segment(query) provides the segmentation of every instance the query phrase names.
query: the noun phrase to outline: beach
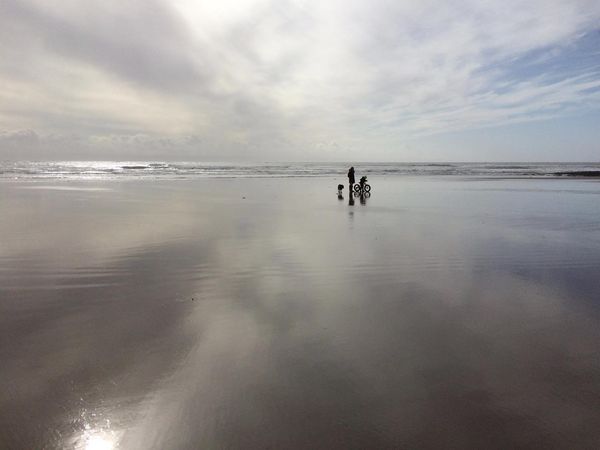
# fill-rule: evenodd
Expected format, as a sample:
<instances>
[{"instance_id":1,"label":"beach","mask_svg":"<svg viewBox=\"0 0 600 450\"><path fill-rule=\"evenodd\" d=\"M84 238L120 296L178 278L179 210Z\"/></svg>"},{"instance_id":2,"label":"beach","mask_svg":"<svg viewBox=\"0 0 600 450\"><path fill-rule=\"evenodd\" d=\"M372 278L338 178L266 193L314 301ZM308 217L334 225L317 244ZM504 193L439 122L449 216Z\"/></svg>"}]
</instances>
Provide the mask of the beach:
<instances>
[{"instance_id":1,"label":"beach","mask_svg":"<svg viewBox=\"0 0 600 450\"><path fill-rule=\"evenodd\" d=\"M337 183L347 184L344 175L336 177L67 180L1 180L0 190L0 448L163 449L210 448L488 448L596 448L600 439L600 182L594 179L433 176L370 176L371 197L337 196Z\"/></svg>"}]
</instances>

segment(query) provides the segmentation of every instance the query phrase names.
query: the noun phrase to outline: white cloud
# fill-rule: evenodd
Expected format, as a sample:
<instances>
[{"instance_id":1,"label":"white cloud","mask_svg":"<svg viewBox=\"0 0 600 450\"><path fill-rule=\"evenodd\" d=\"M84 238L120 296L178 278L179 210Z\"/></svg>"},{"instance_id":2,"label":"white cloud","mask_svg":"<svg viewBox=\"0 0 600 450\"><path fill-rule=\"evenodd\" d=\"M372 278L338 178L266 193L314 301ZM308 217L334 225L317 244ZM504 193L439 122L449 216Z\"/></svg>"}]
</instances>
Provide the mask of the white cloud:
<instances>
[{"instance_id":1,"label":"white cloud","mask_svg":"<svg viewBox=\"0 0 600 450\"><path fill-rule=\"evenodd\" d=\"M56 134L83 136L83 141L112 142L112 135L149 136L153 139L171 139L175 146L180 136L194 135L204 143L198 152L221 152L232 157L254 152L260 157L315 155L324 150L323 141L350 149L373 140L393 148L401 139L478 127L555 117L600 106L600 66L589 64L583 69L543 66L562 57L587 33L593 32L600 18L600 4L597 0L409 1L295 1L253 0L199 3L192 0L82 3L73 1L52 2L6 0L0 22L0 79L6 88L0 93L0 130L35 129L40 136ZM529 73L521 71L522 59L534 51L544 51L530 62L540 66Z\"/></svg>"}]
</instances>

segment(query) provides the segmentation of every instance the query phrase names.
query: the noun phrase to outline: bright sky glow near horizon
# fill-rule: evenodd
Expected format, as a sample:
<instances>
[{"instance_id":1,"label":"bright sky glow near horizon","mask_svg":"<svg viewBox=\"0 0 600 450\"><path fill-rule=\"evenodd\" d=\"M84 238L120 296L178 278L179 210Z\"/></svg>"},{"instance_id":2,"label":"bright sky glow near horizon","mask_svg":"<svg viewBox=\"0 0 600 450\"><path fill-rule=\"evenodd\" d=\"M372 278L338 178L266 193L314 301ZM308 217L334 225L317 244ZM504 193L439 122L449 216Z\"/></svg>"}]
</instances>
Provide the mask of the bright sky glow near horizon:
<instances>
[{"instance_id":1,"label":"bright sky glow near horizon","mask_svg":"<svg viewBox=\"0 0 600 450\"><path fill-rule=\"evenodd\" d=\"M0 12L0 159L51 159L343 161L600 161L600 0L327 0L224 0L214 1L170 0L92 1L2 0Z\"/></svg>"}]
</instances>

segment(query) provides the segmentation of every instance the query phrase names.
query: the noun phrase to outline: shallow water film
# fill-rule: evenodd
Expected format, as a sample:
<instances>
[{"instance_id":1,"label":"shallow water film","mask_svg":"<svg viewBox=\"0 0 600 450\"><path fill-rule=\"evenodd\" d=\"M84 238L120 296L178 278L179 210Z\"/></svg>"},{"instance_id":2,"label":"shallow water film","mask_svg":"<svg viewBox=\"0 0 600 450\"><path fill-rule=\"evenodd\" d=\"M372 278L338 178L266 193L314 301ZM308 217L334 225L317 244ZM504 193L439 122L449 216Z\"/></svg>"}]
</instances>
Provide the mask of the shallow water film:
<instances>
[{"instance_id":1,"label":"shallow water film","mask_svg":"<svg viewBox=\"0 0 600 450\"><path fill-rule=\"evenodd\" d=\"M336 189L343 177L278 179L214 179L175 181L0 182L0 448L159 449L216 448L597 448L600 443L600 185L594 180L373 177L371 197L338 196Z\"/></svg>"}]
</instances>

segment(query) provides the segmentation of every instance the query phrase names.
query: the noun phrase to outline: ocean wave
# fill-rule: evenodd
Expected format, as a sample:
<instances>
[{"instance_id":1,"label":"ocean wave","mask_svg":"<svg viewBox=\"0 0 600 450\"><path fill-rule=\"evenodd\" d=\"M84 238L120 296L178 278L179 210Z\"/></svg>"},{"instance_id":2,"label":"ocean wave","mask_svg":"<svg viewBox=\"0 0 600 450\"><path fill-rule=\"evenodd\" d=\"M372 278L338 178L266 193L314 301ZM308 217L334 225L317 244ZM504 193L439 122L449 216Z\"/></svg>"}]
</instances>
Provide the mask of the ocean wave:
<instances>
[{"instance_id":1,"label":"ocean wave","mask_svg":"<svg viewBox=\"0 0 600 450\"><path fill-rule=\"evenodd\" d=\"M59 162L0 162L0 179L52 179L109 179L132 178L171 178L182 179L209 177L221 178L225 177L238 178L271 177L344 177L351 163L273 163L251 164L184 162L129 161L125 162L97 161L63 161ZM554 177L567 175L590 176L600 173L600 163L412 163L359 163L355 165L360 172L372 176L464 176L493 177Z\"/></svg>"}]
</instances>

